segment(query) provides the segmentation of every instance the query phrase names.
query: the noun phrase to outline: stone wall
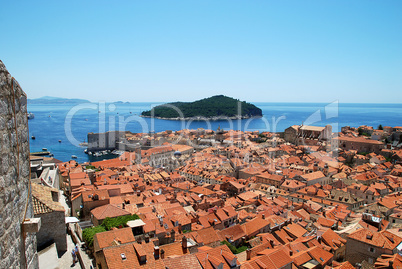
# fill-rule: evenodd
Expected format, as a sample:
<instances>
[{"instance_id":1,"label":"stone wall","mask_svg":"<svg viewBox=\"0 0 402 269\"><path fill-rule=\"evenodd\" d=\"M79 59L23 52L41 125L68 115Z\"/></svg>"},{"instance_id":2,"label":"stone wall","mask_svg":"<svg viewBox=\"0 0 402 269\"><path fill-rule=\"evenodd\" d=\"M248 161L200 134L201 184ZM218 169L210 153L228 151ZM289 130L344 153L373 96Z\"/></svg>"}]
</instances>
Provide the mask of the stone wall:
<instances>
[{"instance_id":1,"label":"stone wall","mask_svg":"<svg viewBox=\"0 0 402 269\"><path fill-rule=\"evenodd\" d=\"M40 230L37 234L38 247L39 249L43 247L47 246L54 242L56 246L58 253L62 254L67 251L66 225L65 222L65 215L64 211L54 211L52 212L38 215L41 219L41 226Z\"/></svg>"},{"instance_id":2,"label":"stone wall","mask_svg":"<svg viewBox=\"0 0 402 269\"><path fill-rule=\"evenodd\" d=\"M0 173L0 221L1 225L0 230L0 268L39 268L36 247L36 235L31 233L22 233L22 223L25 218L33 218L32 198L29 189L29 147L27 113L27 99L26 95L18 84L7 71L2 61L0 61Z\"/></svg>"},{"instance_id":3,"label":"stone wall","mask_svg":"<svg viewBox=\"0 0 402 269\"><path fill-rule=\"evenodd\" d=\"M346 260L350 262L353 266L357 263L362 263L363 260L365 260L371 264L375 262L377 258L384 254L386 254L393 255L392 251L389 250L389 249L377 247L349 238L347 238L346 251Z\"/></svg>"}]
</instances>

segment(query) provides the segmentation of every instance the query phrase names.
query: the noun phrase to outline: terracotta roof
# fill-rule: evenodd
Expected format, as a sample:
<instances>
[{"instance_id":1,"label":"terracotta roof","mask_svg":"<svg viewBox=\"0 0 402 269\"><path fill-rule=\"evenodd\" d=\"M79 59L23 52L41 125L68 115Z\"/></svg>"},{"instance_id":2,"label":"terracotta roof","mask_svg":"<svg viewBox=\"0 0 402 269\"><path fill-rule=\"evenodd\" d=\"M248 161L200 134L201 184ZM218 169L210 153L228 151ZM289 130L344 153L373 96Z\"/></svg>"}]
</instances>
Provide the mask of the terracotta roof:
<instances>
[{"instance_id":1,"label":"terracotta roof","mask_svg":"<svg viewBox=\"0 0 402 269\"><path fill-rule=\"evenodd\" d=\"M162 245L159 247L161 252L163 249L165 253L165 258L167 258L170 256L179 256L189 254L189 252L187 249L183 249L181 240L180 242L176 242L168 244Z\"/></svg>"},{"instance_id":2,"label":"terracotta roof","mask_svg":"<svg viewBox=\"0 0 402 269\"><path fill-rule=\"evenodd\" d=\"M292 223L287 225L283 228L286 232L296 238L302 237L303 236L309 232L303 228L303 227L296 223Z\"/></svg>"},{"instance_id":3,"label":"terracotta roof","mask_svg":"<svg viewBox=\"0 0 402 269\"><path fill-rule=\"evenodd\" d=\"M362 228L362 229L357 230L349 235L348 238L363 242L370 245L391 250L394 250L397 245L402 242L402 238L398 236L387 231L385 231L377 232Z\"/></svg>"},{"instance_id":4,"label":"terracotta roof","mask_svg":"<svg viewBox=\"0 0 402 269\"><path fill-rule=\"evenodd\" d=\"M109 217L111 218L120 216L131 215L128 211L121 209L114 205L108 204L96 208L90 211L96 219L101 220L106 219L104 218Z\"/></svg>"},{"instance_id":5,"label":"terracotta roof","mask_svg":"<svg viewBox=\"0 0 402 269\"><path fill-rule=\"evenodd\" d=\"M203 269L195 255L182 255L184 256L163 259L163 263L165 264L166 268L179 269Z\"/></svg>"},{"instance_id":6,"label":"terracotta roof","mask_svg":"<svg viewBox=\"0 0 402 269\"><path fill-rule=\"evenodd\" d=\"M84 191L82 192L82 196L83 202L90 202L96 200L94 199L101 200L105 200L110 198L107 190L92 190L88 191ZM98 197L94 198L96 194L97 196Z\"/></svg>"},{"instance_id":7,"label":"terracotta roof","mask_svg":"<svg viewBox=\"0 0 402 269\"><path fill-rule=\"evenodd\" d=\"M128 228L117 229L113 229L109 231L98 233L94 235L94 248L95 252L96 252L106 247L123 244L132 242L136 241L134 236L131 227L126 227Z\"/></svg>"},{"instance_id":8,"label":"terracotta roof","mask_svg":"<svg viewBox=\"0 0 402 269\"><path fill-rule=\"evenodd\" d=\"M31 184L32 188L32 196L34 213L35 215L49 213L55 211L59 211L64 212L65 210L63 206L57 201L57 202L53 201L52 196L52 192L56 192L58 193L60 192L56 189L34 183Z\"/></svg>"},{"instance_id":9,"label":"terracotta roof","mask_svg":"<svg viewBox=\"0 0 402 269\"><path fill-rule=\"evenodd\" d=\"M267 268L274 269L285 268L285 266L292 263L292 260L289 255L285 253L282 249L278 250L270 250L270 253L268 254L263 255L255 257L252 259L243 263L241 268L249 269L250 268L254 269Z\"/></svg>"},{"instance_id":10,"label":"terracotta roof","mask_svg":"<svg viewBox=\"0 0 402 269\"><path fill-rule=\"evenodd\" d=\"M321 171L318 171L314 172L302 175L301 177L308 181L309 181L320 178L324 178L325 176Z\"/></svg>"},{"instance_id":11,"label":"terracotta roof","mask_svg":"<svg viewBox=\"0 0 402 269\"><path fill-rule=\"evenodd\" d=\"M243 230L240 225L237 224L235 225L217 232L219 236L220 236L222 240L227 240L227 241L231 240L235 241L240 239L244 236L246 236L246 234Z\"/></svg>"},{"instance_id":12,"label":"terracotta roof","mask_svg":"<svg viewBox=\"0 0 402 269\"><path fill-rule=\"evenodd\" d=\"M258 233L260 229L261 229L269 225L269 222L261 218L254 218L254 219L241 225L241 226L243 230L247 235L248 236L255 233Z\"/></svg>"},{"instance_id":13,"label":"terracotta roof","mask_svg":"<svg viewBox=\"0 0 402 269\"><path fill-rule=\"evenodd\" d=\"M149 269L153 268L160 269L165 269L165 266L161 258L157 259L156 260L153 254L154 250L154 244L152 242L145 244L141 244L131 243L114 246L103 249L103 252L105 259L108 268L118 269L135 268L145 268ZM146 253L146 262L142 263L139 262L139 254L136 249L142 250L140 254Z\"/></svg>"},{"instance_id":14,"label":"terracotta roof","mask_svg":"<svg viewBox=\"0 0 402 269\"><path fill-rule=\"evenodd\" d=\"M392 268L399 269L397 268L402 268L402 258L400 254L396 253L397 254L391 255L384 254L380 256L382 257L377 258L377 259L374 265L376 269L387 269L391 268L390 266L390 262L392 262Z\"/></svg>"},{"instance_id":15,"label":"terracotta roof","mask_svg":"<svg viewBox=\"0 0 402 269\"><path fill-rule=\"evenodd\" d=\"M222 269L229 269L233 267L234 266L230 266L230 262L234 262L238 267L240 264L237 260L236 256L231 252L227 245L222 245L220 246L209 250L202 251L194 254L197 258L203 269L213 269L217 268L217 266L221 264L223 265Z\"/></svg>"},{"instance_id":16,"label":"terracotta roof","mask_svg":"<svg viewBox=\"0 0 402 269\"><path fill-rule=\"evenodd\" d=\"M329 260L333 258L333 254L329 253L331 252L326 251L320 247L318 246L311 248L308 252L314 259L322 265L325 265Z\"/></svg>"},{"instance_id":17,"label":"terracotta roof","mask_svg":"<svg viewBox=\"0 0 402 269\"><path fill-rule=\"evenodd\" d=\"M333 230L329 229L328 230L324 232L321 236L324 244L325 244L335 250L344 245L346 244L345 239L341 238L337 233L336 234Z\"/></svg>"},{"instance_id":18,"label":"terracotta roof","mask_svg":"<svg viewBox=\"0 0 402 269\"><path fill-rule=\"evenodd\" d=\"M220 240L220 239L213 227L211 227L197 231L197 234L202 238L202 242L206 245L216 242L219 242Z\"/></svg>"}]
</instances>

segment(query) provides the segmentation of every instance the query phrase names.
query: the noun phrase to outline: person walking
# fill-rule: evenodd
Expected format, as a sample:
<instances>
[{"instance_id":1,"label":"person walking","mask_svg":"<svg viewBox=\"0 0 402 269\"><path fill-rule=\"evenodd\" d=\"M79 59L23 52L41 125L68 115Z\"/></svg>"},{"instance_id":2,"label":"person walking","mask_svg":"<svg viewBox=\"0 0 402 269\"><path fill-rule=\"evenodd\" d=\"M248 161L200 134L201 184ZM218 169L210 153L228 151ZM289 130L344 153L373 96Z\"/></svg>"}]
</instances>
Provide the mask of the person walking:
<instances>
[{"instance_id":1,"label":"person walking","mask_svg":"<svg viewBox=\"0 0 402 269\"><path fill-rule=\"evenodd\" d=\"M74 250L75 254L75 262L78 262L78 255L79 253L78 242L75 246Z\"/></svg>"},{"instance_id":2,"label":"person walking","mask_svg":"<svg viewBox=\"0 0 402 269\"><path fill-rule=\"evenodd\" d=\"M76 262L77 256L75 252L75 249L72 250L73 265L74 266Z\"/></svg>"}]
</instances>

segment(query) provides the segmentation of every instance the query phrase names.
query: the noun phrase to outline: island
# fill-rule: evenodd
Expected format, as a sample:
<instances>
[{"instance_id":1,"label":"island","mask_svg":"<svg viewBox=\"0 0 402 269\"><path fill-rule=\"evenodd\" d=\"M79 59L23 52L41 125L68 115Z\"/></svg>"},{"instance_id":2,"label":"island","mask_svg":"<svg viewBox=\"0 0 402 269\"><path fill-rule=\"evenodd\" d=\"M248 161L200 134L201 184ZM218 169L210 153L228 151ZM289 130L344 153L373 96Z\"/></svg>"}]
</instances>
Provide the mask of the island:
<instances>
[{"instance_id":1,"label":"island","mask_svg":"<svg viewBox=\"0 0 402 269\"><path fill-rule=\"evenodd\" d=\"M28 104L74 104L87 103L91 101L89 101L84 99L80 99L74 98L75 99L57 97L45 96L44 97L33 99L28 99Z\"/></svg>"},{"instance_id":2,"label":"island","mask_svg":"<svg viewBox=\"0 0 402 269\"><path fill-rule=\"evenodd\" d=\"M243 101L222 95L218 95L192 102L174 102L157 106L148 111L143 111L141 114L142 117L152 117L160 119L179 120L210 120L233 119L245 119L262 116L262 110L254 105ZM177 112L177 110L181 111L182 115ZM237 113L239 109L241 109L241 113ZM178 108L176 110L172 107Z\"/></svg>"}]
</instances>

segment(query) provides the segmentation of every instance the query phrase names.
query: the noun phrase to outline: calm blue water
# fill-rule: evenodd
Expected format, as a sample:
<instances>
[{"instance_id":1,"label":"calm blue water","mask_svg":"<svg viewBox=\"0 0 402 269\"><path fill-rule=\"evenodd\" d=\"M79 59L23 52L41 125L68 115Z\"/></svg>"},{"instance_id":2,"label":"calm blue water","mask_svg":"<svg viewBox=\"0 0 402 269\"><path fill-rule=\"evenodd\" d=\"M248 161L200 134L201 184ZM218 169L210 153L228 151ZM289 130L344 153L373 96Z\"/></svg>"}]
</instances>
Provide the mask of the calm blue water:
<instances>
[{"instance_id":1,"label":"calm blue water","mask_svg":"<svg viewBox=\"0 0 402 269\"><path fill-rule=\"evenodd\" d=\"M134 132L141 132L189 129L205 128L216 130L219 125L223 129L273 131L280 132L292 125L301 124L323 126L330 123L333 127L333 131L339 131L340 127L349 125L355 127L365 124L377 127L380 123L384 126L402 126L402 104L341 104L335 103L331 104L317 103L253 103L263 110L263 118L247 120L204 122L205 121L186 121L162 120L138 117L143 110L149 110L156 103L119 103L115 104L95 103L86 103L81 105L61 104L52 105L46 104L28 104L28 112L35 113L35 118L28 121L30 134L35 136L36 140L30 140L30 146L31 152L40 151L45 148L52 152L57 159L64 161L70 160L72 155L77 155L77 162L84 162L89 160L89 156L83 153L84 148L77 145L87 140L87 132L102 132L119 129ZM91 160L101 160L102 158L91 158Z\"/></svg>"}]
</instances>

